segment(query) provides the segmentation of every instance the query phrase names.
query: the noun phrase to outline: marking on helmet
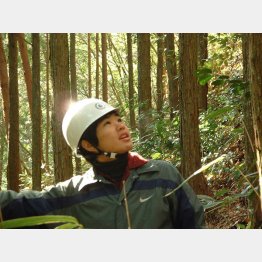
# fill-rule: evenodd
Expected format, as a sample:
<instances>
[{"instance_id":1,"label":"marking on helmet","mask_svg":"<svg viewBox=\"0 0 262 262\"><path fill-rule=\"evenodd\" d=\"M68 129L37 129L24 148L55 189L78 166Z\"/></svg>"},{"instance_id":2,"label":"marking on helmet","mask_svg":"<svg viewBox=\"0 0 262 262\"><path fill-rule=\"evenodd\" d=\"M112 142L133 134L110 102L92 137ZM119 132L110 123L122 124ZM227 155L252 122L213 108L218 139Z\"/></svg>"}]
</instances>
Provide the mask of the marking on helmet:
<instances>
[{"instance_id":1,"label":"marking on helmet","mask_svg":"<svg viewBox=\"0 0 262 262\"><path fill-rule=\"evenodd\" d=\"M95 107L100 110L104 109L105 108L105 104L100 102L99 102L95 104Z\"/></svg>"}]
</instances>

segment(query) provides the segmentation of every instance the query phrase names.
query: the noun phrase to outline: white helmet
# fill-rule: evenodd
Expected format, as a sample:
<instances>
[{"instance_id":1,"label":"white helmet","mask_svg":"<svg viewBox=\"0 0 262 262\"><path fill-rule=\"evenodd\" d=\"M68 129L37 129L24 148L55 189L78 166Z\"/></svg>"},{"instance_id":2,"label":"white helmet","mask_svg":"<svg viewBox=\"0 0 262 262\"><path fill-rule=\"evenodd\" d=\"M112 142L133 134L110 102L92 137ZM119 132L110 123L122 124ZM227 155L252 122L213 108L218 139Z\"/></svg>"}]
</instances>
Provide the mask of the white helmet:
<instances>
[{"instance_id":1,"label":"white helmet","mask_svg":"<svg viewBox=\"0 0 262 262\"><path fill-rule=\"evenodd\" d=\"M103 101L99 99L93 98L88 98L72 103L67 111L64 116L62 124L62 129L63 135L67 143L76 154L79 141L81 137L84 132L90 125L103 116L112 111L117 109Z\"/></svg>"}]
</instances>

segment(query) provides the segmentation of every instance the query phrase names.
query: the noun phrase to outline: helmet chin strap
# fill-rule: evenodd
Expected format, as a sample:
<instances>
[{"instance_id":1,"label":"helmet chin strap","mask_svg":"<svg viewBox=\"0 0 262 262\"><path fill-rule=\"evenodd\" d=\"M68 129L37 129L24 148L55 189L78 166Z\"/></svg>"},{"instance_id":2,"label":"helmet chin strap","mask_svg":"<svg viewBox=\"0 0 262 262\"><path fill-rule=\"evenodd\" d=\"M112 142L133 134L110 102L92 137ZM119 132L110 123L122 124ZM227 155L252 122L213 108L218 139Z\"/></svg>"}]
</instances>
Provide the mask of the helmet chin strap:
<instances>
[{"instance_id":1,"label":"helmet chin strap","mask_svg":"<svg viewBox=\"0 0 262 262\"><path fill-rule=\"evenodd\" d=\"M104 155L112 159L115 159L118 154L117 153L109 152L103 152L103 156Z\"/></svg>"},{"instance_id":2,"label":"helmet chin strap","mask_svg":"<svg viewBox=\"0 0 262 262\"><path fill-rule=\"evenodd\" d=\"M95 147L98 151L98 155L104 155L112 159L116 159L116 158L118 154L119 153L110 152L106 152L101 150L97 147Z\"/></svg>"}]
</instances>

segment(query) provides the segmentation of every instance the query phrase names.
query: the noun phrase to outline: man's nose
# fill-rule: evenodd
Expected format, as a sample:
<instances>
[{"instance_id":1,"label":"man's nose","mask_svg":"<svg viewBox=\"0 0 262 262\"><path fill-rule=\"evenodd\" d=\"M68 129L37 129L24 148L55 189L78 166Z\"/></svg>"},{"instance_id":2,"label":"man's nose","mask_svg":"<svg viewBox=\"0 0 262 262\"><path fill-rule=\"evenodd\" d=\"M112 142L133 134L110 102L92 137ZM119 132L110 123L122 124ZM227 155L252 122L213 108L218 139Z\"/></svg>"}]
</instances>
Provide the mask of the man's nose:
<instances>
[{"instance_id":1,"label":"man's nose","mask_svg":"<svg viewBox=\"0 0 262 262\"><path fill-rule=\"evenodd\" d=\"M117 129L120 130L124 129L125 128L125 124L122 122L117 122L116 125Z\"/></svg>"}]
</instances>

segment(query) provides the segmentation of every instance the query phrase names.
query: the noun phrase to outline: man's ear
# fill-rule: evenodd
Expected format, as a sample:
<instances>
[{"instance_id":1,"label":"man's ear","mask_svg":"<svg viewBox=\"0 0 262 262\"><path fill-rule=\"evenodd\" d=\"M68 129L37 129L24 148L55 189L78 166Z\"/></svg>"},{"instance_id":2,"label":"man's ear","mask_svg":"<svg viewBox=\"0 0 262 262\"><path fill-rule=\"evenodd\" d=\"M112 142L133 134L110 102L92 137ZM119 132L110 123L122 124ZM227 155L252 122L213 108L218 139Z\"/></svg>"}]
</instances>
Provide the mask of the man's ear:
<instances>
[{"instance_id":1,"label":"man's ear","mask_svg":"<svg viewBox=\"0 0 262 262\"><path fill-rule=\"evenodd\" d=\"M98 153L97 149L93 146L86 140L82 140L81 142L81 146L86 150L92 153Z\"/></svg>"}]
</instances>

